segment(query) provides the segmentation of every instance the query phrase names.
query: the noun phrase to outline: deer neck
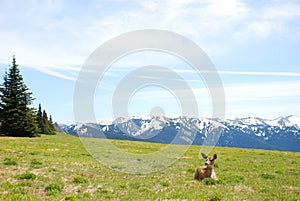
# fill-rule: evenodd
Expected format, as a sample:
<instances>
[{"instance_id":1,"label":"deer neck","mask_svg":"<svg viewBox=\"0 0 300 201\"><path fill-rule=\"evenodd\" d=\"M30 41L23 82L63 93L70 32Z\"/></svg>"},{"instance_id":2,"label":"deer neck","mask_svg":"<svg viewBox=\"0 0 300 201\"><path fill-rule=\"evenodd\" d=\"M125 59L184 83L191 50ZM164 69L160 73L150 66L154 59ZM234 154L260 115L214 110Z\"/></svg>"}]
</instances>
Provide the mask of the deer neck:
<instances>
[{"instance_id":1,"label":"deer neck","mask_svg":"<svg viewBox=\"0 0 300 201\"><path fill-rule=\"evenodd\" d=\"M208 165L205 167L209 170L212 170L214 167L214 165Z\"/></svg>"}]
</instances>

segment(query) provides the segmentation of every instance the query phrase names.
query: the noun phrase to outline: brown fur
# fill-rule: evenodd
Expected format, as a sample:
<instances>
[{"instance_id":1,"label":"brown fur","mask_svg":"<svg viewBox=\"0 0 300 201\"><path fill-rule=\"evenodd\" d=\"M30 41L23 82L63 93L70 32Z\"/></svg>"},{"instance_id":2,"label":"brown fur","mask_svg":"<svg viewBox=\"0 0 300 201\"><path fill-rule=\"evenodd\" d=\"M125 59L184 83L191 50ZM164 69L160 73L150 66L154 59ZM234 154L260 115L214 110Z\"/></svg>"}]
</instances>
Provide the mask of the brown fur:
<instances>
[{"instance_id":1,"label":"brown fur","mask_svg":"<svg viewBox=\"0 0 300 201\"><path fill-rule=\"evenodd\" d=\"M213 158L210 158L203 153L201 153L202 157L207 160L206 161L205 165L207 166L199 167L196 170L196 172L194 178L200 180L204 179L205 178L211 178L215 180L219 180L218 179L214 170L214 162L216 158L217 160L217 154L214 154Z\"/></svg>"}]
</instances>

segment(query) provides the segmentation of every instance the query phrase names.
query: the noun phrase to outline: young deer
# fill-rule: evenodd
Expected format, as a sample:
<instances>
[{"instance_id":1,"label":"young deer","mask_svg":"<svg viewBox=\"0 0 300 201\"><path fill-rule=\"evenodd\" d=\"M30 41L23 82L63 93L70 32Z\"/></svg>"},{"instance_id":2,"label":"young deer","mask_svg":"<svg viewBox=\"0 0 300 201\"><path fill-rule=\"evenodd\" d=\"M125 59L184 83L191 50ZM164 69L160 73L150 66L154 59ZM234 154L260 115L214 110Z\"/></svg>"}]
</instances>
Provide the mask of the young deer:
<instances>
[{"instance_id":1,"label":"young deer","mask_svg":"<svg viewBox=\"0 0 300 201\"><path fill-rule=\"evenodd\" d=\"M209 158L206 154L202 153L201 152L202 157L207 160L206 161L205 164L207 166L199 167L197 169L194 178L200 180L204 179L205 178L211 178L215 180L218 180L216 174L214 170L214 160L217 159L217 154L214 154L213 158Z\"/></svg>"}]
</instances>

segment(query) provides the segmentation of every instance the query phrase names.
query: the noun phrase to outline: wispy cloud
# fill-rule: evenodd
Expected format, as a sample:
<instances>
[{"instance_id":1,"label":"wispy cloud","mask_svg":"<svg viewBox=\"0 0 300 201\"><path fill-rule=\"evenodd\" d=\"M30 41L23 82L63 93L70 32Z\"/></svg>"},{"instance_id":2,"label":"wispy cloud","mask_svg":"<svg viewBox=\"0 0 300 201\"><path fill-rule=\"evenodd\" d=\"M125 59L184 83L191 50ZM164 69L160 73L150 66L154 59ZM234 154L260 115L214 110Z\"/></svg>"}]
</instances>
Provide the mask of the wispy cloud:
<instances>
[{"instance_id":1,"label":"wispy cloud","mask_svg":"<svg viewBox=\"0 0 300 201\"><path fill-rule=\"evenodd\" d=\"M275 82L266 82L247 84L243 84L231 86L225 86L226 101L227 100L231 102L246 101L257 101L270 100L281 99L290 100L291 97L300 97L300 81L289 81L279 82L273 81Z\"/></svg>"},{"instance_id":2,"label":"wispy cloud","mask_svg":"<svg viewBox=\"0 0 300 201\"><path fill-rule=\"evenodd\" d=\"M256 83L249 84L229 85L225 85L224 88L226 96L226 100L231 102L236 101L247 101L272 99L281 98L300 97L300 81L284 81L286 82ZM168 98L167 96L163 96L162 93L164 93L165 88L161 88L157 90L148 90L141 92L142 95L138 98L145 100L149 99L150 100L156 97L160 99ZM209 90L204 86L201 88L192 88L194 94L198 95L199 100L204 100L204 99L208 101L210 99ZM185 90L191 90L190 88ZM155 84L154 86L158 87Z\"/></svg>"},{"instance_id":3,"label":"wispy cloud","mask_svg":"<svg viewBox=\"0 0 300 201\"><path fill-rule=\"evenodd\" d=\"M251 72L235 71L218 71L219 74L232 75L253 75L270 76L281 76L300 77L300 73L294 72Z\"/></svg>"},{"instance_id":4,"label":"wispy cloud","mask_svg":"<svg viewBox=\"0 0 300 201\"><path fill-rule=\"evenodd\" d=\"M288 37L292 34L299 37L300 30L290 24L300 20L300 6L298 1L279 1L263 2L258 5L254 2L250 2L238 0L220 1L205 0L200 2L195 0L181 1L176 0L156 1L137 1L103 1L100 6L98 2L92 2L82 5L58 1L47 1L43 2L31 1L26 2L6 1L0 3L0 27L2 31L0 38L1 47L7 50L0 59L4 60L12 54L25 55L28 61L25 65L37 66L48 62L55 66L78 65L82 64L89 54L104 41L127 31L148 28L157 28L175 31L188 37L200 44L211 54L226 54L242 40L244 45L259 39ZM13 16L9 13L13 10L18 14ZM113 7L109 4L119 4ZM88 14L82 11L89 10Z\"/></svg>"},{"instance_id":5,"label":"wispy cloud","mask_svg":"<svg viewBox=\"0 0 300 201\"><path fill-rule=\"evenodd\" d=\"M65 75L61 73L55 71L51 69L43 68L41 68L38 70L46 74L60 78L72 81L76 81L76 78L71 76Z\"/></svg>"},{"instance_id":6,"label":"wispy cloud","mask_svg":"<svg viewBox=\"0 0 300 201\"><path fill-rule=\"evenodd\" d=\"M15 1L0 1L0 45L1 49L0 62L6 64L11 63L12 55L16 55L17 61L20 66L30 67L49 75L74 82L85 61L94 50L106 41L126 32L142 29L161 29L176 32L190 39L200 46L221 70L217 72L225 78L224 84L227 100L229 104L228 112L236 114L246 112L276 113L271 108L284 108L285 112L297 110L296 102L300 96L298 87L300 83L296 82L300 76L298 56L300 40L300 5L299 0L285 1L281 0L261 1L230 0L226 1L204 0L164 0L160 1L146 0L108 0L80 2L72 2L55 0L47 1L30 0L26 1ZM108 93L114 90L118 83L118 79L125 75L128 71L138 67L153 64L170 67L191 85L202 108L211 108L209 104L209 93L193 70L185 69L181 62L155 55L150 56L145 54L144 56L131 57L128 55L115 64L110 70L106 71L104 78L100 82L98 88ZM138 110L146 100L153 98L168 104L169 99L174 98L163 93L143 91L137 99L141 99L141 104L133 108ZM271 101L265 107L260 104L265 101ZM246 84L252 81L255 84Z\"/></svg>"},{"instance_id":7,"label":"wispy cloud","mask_svg":"<svg viewBox=\"0 0 300 201\"><path fill-rule=\"evenodd\" d=\"M279 76L296 77L300 77L300 73L296 72L269 72L251 71L200 71L200 73L206 74L213 73L217 73L221 75L250 75L267 76ZM180 73L194 73L197 71L193 70L183 69L177 69L179 70L174 70L175 72Z\"/></svg>"},{"instance_id":8,"label":"wispy cloud","mask_svg":"<svg viewBox=\"0 0 300 201\"><path fill-rule=\"evenodd\" d=\"M300 96L300 81L290 81L286 82L256 83L250 84L228 85L224 85L225 97L226 95L225 103L227 106L226 111L227 115L231 116L258 115L274 117L278 116L278 114L291 113L299 114L300 110L296 106ZM197 101L199 110L203 116L210 116L212 111L211 99L209 91L206 87L200 88L193 88L192 90L196 99L192 100L188 100L187 97L182 99L182 97L176 97L172 91L167 91L163 88L154 88L150 86L150 89L144 88L132 96L132 100L137 101L132 103L138 105L139 103L152 102L163 107L164 106L168 105L168 107L180 107L180 101ZM171 111L169 111L170 115L173 115ZM190 88L185 90L191 90Z\"/></svg>"}]
</instances>

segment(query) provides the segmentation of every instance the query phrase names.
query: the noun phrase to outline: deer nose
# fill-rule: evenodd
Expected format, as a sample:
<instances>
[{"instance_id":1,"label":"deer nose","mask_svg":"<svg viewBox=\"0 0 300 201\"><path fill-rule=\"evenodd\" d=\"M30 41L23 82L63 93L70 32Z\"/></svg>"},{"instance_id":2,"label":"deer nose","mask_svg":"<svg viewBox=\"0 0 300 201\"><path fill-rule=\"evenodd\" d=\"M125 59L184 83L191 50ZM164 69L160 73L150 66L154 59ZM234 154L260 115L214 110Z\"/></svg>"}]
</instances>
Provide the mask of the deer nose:
<instances>
[{"instance_id":1,"label":"deer nose","mask_svg":"<svg viewBox=\"0 0 300 201\"><path fill-rule=\"evenodd\" d=\"M205 164L206 165L208 165L207 161Z\"/></svg>"}]
</instances>

